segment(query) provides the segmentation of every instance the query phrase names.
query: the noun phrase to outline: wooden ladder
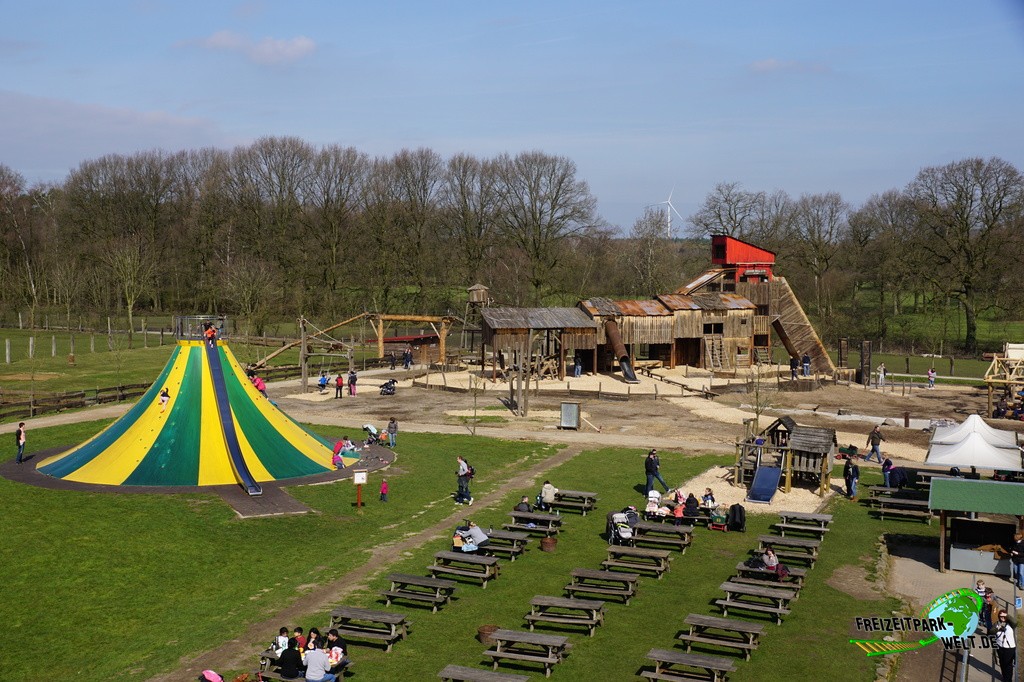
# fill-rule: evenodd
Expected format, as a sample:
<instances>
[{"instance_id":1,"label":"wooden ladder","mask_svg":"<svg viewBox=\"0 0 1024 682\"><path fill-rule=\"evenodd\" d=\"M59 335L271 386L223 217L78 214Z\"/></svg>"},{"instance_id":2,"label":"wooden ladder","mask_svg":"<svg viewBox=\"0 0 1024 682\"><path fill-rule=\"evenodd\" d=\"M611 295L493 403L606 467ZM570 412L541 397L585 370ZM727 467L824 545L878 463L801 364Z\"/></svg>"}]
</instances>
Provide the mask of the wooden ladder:
<instances>
[{"instance_id":1,"label":"wooden ladder","mask_svg":"<svg viewBox=\"0 0 1024 682\"><path fill-rule=\"evenodd\" d=\"M724 353L723 346L723 339L722 335L714 334L704 336L706 356L707 368L713 371L720 371L723 369L722 358Z\"/></svg>"}]
</instances>

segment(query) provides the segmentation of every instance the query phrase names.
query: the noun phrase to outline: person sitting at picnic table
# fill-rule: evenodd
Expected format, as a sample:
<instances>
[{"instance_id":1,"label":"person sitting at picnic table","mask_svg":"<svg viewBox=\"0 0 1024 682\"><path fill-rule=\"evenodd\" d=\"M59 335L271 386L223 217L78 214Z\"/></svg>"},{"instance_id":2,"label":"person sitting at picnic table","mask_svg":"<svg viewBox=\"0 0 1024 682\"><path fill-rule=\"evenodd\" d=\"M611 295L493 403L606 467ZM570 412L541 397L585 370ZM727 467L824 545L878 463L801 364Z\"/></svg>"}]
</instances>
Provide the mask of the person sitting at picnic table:
<instances>
[{"instance_id":1,"label":"person sitting at picnic table","mask_svg":"<svg viewBox=\"0 0 1024 682\"><path fill-rule=\"evenodd\" d=\"M469 521L467 526L459 527L456 532L459 536L463 538L464 543L460 549L464 552L475 552L489 545L489 539L486 533L473 521Z\"/></svg>"},{"instance_id":2,"label":"person sitting at picnic table","mask_svg":"<svg viewBox=\"0 0 1024 682\"><path fill-rule=\"evenodd\" d=\"M553 486L549 480L545 480L540 493L538 507L545 511L549 510L552 503L555 502L555 497L559 491L556 487Z\"/></svg>"},{"instance_id":3,"label":"person sitting at picnic table","mask_svg":"<svg viewBox=\"0 0 1024 682\"><path fill-rule=\"evenodd\" d=\"M700 515L700 505L695 495L691 492L687 497L684 506L684 517L696 517Z\"/></svg>"},{"instance_id":4,"label":"person sitting at picnic table","mask_svg":"<svg viewBox=\"0 0 1024 682\"><path fill-rule=\"evenodd\" d=\"M767 568L775 571L779 564L779 560L775 554L773 549L770 545L765 547L764 551L761 557L766 569Z\"/></svg>"},{"instance_id":5,"label":"person sitting at picnic table","mask_svg":"<svg viewBox=\"0 0 1024 682\"><path fill-rule=\"evenodd\" d=\"M294 636L288 640L286 649L282 651L275 663L279 675L286 679L298 679L303 673L303 665L302 656L299 651L299 642Z\"/></svg>"},{"instance_id":6,"label":"person sitting at picnic table","mask_svg":"<svg viewBox=\"0 0 1024 682\"><path fill-rule=\"evenodd\" d=\"M307 649L304 658L306 666L305 678L306 682L335 682L337 676L329 672L331 667L327 653L323 649L318 641L310 639L307 643Z\"/></svg>"},{"instance_id":7,"label":"person sitting at picnic table","mask_svg":"<svg viewBox=\"0 0 1024 682\"><path fill-rule=\"evenodd\" d=\"M711 508L715 506L716 502L712 490L709 488L705 488L705 492L701 499L701 505L705 507Z\"/></svg>"},{"instance_id":8,"label":"person sitting at picnic table","mask_svg":"<svg viewBox=\"0 0 1024 682\"><path fill-rule=\"evenodd\" d=\"M532 512L532 507L529 503L529 497L524 495L519 503L514 507L514 511L525 512Z\"/></svg>"},{"instance_id":9,"label":"person sitting at picnic table","mask_svg":"<svg viewBox=\"0 0 1024 682\"><path fill-rule=\"evenodd\" d=\"M323 639L318 628L313 627L308 630L306 648L307 650L311 648L315 645L322 647Z\"/></svg>"},{"instance_id":10,"label":"person sitting at picnic table","mask_svg":"<svg viewBox=\"0 0 1024 682\"><path fill-rule=\"evenodd\" d=\"M271 644L269 648L274 651L279 657L283 651L287 649L289 637L287 627L281 627L278 635Z\"/></svg>"},{"instance_id":11,"label":"person sitting at picnic table","mask_svg":"<svg viewBox=\"0 0 1024 682\"><path fill-rule=\"evenodd\" d=\"M331 628L328 632L325 647L331 667L330 672L341 677L342 671L352 663L346 656L347 644L340 636L337 629Z\"/></svg>"}]
</instances>

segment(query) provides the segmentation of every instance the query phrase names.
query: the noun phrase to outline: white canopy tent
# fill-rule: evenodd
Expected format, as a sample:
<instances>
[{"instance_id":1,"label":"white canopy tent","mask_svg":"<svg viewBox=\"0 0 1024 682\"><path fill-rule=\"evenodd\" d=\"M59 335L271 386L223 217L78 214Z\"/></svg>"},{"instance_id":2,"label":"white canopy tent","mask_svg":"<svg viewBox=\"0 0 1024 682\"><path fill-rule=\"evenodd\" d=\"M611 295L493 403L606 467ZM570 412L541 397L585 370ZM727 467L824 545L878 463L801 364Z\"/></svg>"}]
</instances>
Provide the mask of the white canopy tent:
<instances>
[{"instance_id":1,"label":"white canopy tent","mask_svg":"<svg viewBox=\"0 0 1024 682\"><path fill-rule=\"evenodd\" d=\"M983 442L994 447L1013 450L1017 450L1019 445L1016 432L995 429L990 426L978 415L971 415L961 424L949 427L940 427L936 428L930 440L930 445L933 450L936 445L954 445L962 442L972 435L978 435Z\"/></svg>"},{"instance_id":2,"label":"white canopy tent","mask_svg":"<svg viewBox=\"0 0 1024 682\"><path fill-rule=\"evenodd\" d=\"M1011 471L1024 471L1024 465L1020 448L999 447L987 442L979 432L972 432L958 442L944 444L932 442L926 460L926 464L945 467L958 467L964 469L971 467L985 469Z\"/></svg>"}]
</instances>

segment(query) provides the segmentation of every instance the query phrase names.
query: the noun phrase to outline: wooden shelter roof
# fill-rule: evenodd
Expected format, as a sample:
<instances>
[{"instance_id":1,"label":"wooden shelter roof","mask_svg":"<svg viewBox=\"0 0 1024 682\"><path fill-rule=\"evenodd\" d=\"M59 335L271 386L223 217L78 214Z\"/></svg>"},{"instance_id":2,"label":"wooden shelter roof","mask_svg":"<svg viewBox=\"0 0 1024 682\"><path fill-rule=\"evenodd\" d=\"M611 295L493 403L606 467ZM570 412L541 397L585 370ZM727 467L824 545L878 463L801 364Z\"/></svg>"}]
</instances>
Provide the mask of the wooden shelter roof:
<instances>
[{"instance_id":1,"label":"wooden shelter roof","mask_svg":"<svg viewBox=\"0 0 1024 682\"><path fill-rule=\"evenodd\" d=\"M835 429L820 427L812 427L797 425L790 433L789 445L792 450L822 454L828 454L834 445L837 445Z\"/></svg>"},{"instance_id":2,"label":"wooden shelter roof","mask_svg":"<svg viewBox=\"0 0 1024 682\"><path fill-rule=\"evenodd\" d=\"M494 331L510 330L546 330L579 329L596 330L598 324L579 308L525 308L490 307L481 309L481 314L486 325Z\"/></svg>"}]
</instances>

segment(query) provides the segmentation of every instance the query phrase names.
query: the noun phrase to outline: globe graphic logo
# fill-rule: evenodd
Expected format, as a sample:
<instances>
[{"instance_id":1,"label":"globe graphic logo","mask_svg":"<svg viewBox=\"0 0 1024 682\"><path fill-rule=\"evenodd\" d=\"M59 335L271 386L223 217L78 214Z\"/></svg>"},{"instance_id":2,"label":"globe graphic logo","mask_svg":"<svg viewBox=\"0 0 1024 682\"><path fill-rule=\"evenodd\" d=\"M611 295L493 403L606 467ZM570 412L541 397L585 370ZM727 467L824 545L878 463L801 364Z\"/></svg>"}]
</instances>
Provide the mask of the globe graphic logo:
<instances>
[{"instance_id":1,"label":"globe graphic logo","mask_svg":"<svg viewBox=\"0 0 1024 682\"><path fill-rule=\"evenodd\" d=\"M979 621L982 598L974 591L965 589L958 589L945 594L934 600L927 608L926 618L941 618L946 625L945 629L932 631L935 636L941 638L962 638L974 634Z\"/></svg>"}]
</instances>

